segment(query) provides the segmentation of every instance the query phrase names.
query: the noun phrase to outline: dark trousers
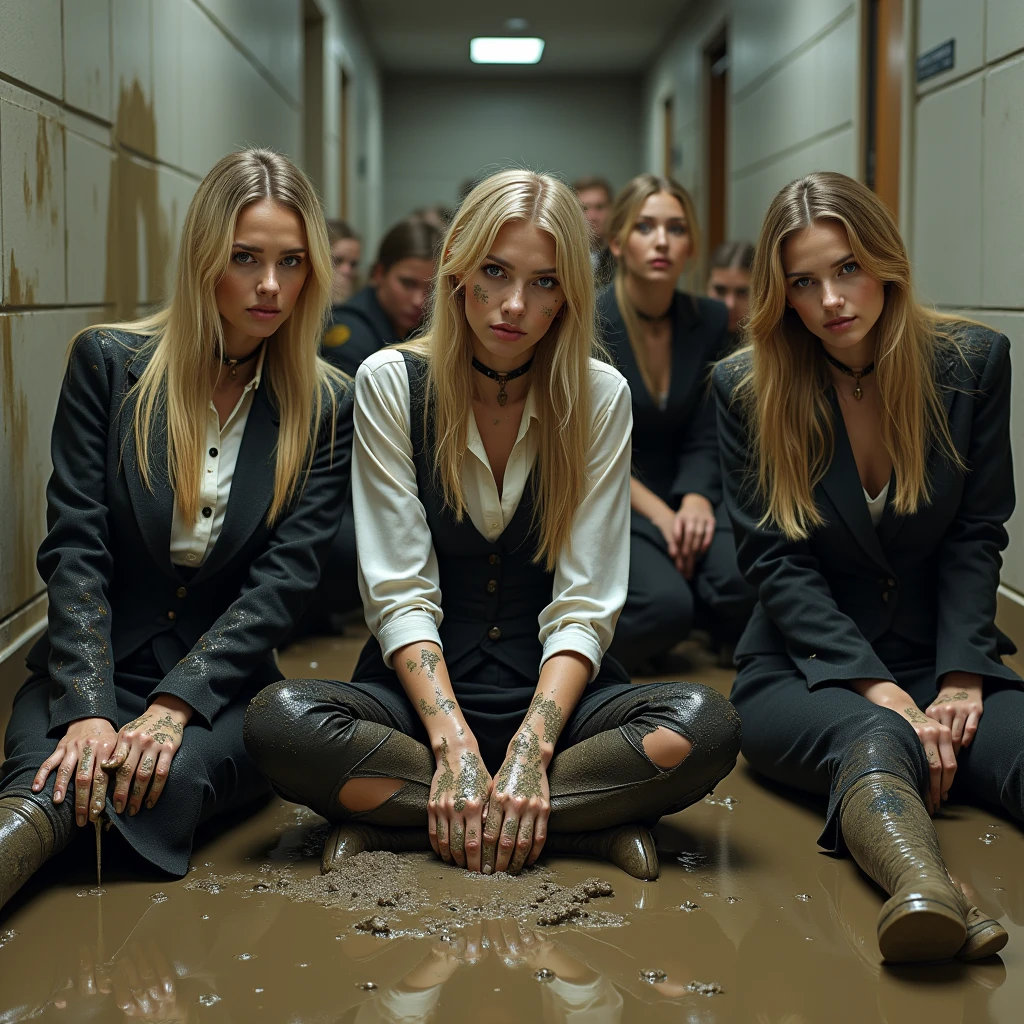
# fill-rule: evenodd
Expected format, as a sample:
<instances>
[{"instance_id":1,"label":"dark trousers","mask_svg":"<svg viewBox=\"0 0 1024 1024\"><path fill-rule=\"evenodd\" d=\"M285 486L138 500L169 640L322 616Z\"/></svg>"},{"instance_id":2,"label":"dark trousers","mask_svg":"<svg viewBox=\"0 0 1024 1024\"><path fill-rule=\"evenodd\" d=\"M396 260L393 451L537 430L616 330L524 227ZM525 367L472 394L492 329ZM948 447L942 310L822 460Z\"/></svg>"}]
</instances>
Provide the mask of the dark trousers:
<instances>
[{"instance_id":1,"label":"dark trousers","mask_svg":"<svg viewBox=\"0 0 1024 1024\"><path fill-rule=\"evenodd\" d=\"M742 659L730 697L743 722L742 753L755 770L775 781L806 792L828 796L827 821L818 844L833 851L841 847L838 814L844 793L859 776L878 771L900 776L924 795L930 780L923 748L911 725L900 715L875 705L843 685L825 686L812 691L786 655L766 655ZM983 715L972 745L961 750L949 801L998 807L1017 820L1024 820L1024 691L1010 685L986 680ZM937 694L934 660L927 657L885 660L898 682L923 711Z\"/></svg>"},{"instance_id":2,"label":"dark trousers","mask_svg":"<svg viewBox=\"0 0 1024 1024\"><path fill-rule=\"evenodd\" d=\"M179 877L186 873L196 827L215 816L231 812L270 796L269 787L245 750L242 737L243 718L251 694L247 692L220 712L211 728L193 723L184 728L182 743L173 760L164 791L154 808L143 807L135 816L115 813L112 801L114 786L110 785L105 812L117 830L138 854L160 869ZM16 694L4 744L5 761L0 769L0 792L14 792L37 801L50 815L66 814L73 819L74 787L73 777L64 801L59 807L51 802L56 772L51 773L42 792L31 794L31 783L42 762L52 754L65 729L49 731L49 676L32 675ZM115 670L115 691L119 728L142 714L151 701L149 696L166 674L149 644Z\"/></svg>"},{"instance_id":3,"label":"dark trousers","mask_svg":"<svg viewBox=\"0 0 1024 1024\"><path fill-rule=\"evenodd\" d=\"M743 578L737 564L734 534L723 508L716 518L716 531L710 547L698 564L693 578L688 580L675 568L660 530L647 518L634 511L631 518L629 579L626 604L619 619L610 653L621 662L630 673L636 673L653 658L665 653L687 637L695 625L706 629L718 643L736 644L756 603L756 593Z\"/></svg>"}]
</instances>

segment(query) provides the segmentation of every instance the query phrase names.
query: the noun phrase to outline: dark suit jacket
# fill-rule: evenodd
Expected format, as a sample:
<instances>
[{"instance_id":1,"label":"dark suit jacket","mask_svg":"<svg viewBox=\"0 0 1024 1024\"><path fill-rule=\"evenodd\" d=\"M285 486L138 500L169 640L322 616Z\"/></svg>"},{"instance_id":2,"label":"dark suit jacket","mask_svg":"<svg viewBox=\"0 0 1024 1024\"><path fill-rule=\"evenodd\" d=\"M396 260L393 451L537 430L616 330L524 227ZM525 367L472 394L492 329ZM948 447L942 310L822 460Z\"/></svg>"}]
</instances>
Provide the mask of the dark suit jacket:
<instances>
[{"instance_id":1,"label":"dark suit jacket","mask_svg":"<svg viewBox=\"0 0 1024 1024\"><path fill-rule=\"evenodd\" d=\"M1010 400L1009 344L1006 338L982 327L966 327L961 337L963 357L947 347L938 356L937 377L952 439L968 470L964 474L935 449L928 455L932 500L910 516L897 516L893 509L894 481L877 531L872 525L844 422L835 397L831 392L835 451L827 472L814 489L816 503L826 522L805 541L790 541L774 525L758 526L764 511L747 456L754 446L739 406L731 403L734 387L749 364L749 353L739 353L717 366L713 379L717 399L726 503L735 528L740 570L759 591L759 602L736 651L737 659L760 654L788 654L811 688L834 681L863 679L896 680L884 661L886 651L918 650L934 657L936 680L954 669L1015 682L1019 679L999 658L1016 649L994 626L1001 557L1008 540L1004 525L1015 505L1009 430Z\"/></svg>"},{"instance_id":2,"label":"dark suit jacket","mask_svg":"<svg viewBox=\"0 0 1024 1024\"><path fill-rule=\"evenodd\" d=\"M644 383L616 301L614 287L607 288L598 298L599 329L615 364L630 385L633 411L633 475L675 509L687 493L699 493L717 507L721 499L721 476L714 400L710 397L708 376L713 363L728 354L727 311L724 305L711 299L676 293L673 315L672 368L666 409L660 409Z\"/></svg>"},{"instance_id":3,"label":"dark suit jacket","mask_svg":"<svg viewBox=\"0 0 1024 1024\"><path fill-rule=\"evenodd\" d=\"M165 679L152 692L173 694L188 702L207 724L243 689L282 678L272 656L317 586L322 562L339 523L350 470L352 423L350 394L339 395L336 434L328 412L318 426L313 465L301 493L271 529L265 520L273 494L278 420L268 374L256 390L244 432L222 532L202 567L190 579L179 573L168 556L174 497L168 481L162 429L155 429L150 492L138 474L130 402L121 406L149 358L141 337L123 331L89 331L74 345L60 395L51 442L53 472L47 487L48 532L36 560L49 596L48 630L29 653L28 667L51 676L50 730L86 716L116 720L114 674L117 664L151 640L156 653L174 651Z\"/></svg>"},{"instance_id":4,"label":"dark suit jacket","mask_svg":"<svg viewBox=\"0 0 1024 1024\"><path fill-rule=\"evenodd\" d=\"M320 355L339 369L353 377L361 364L367 357L386 345L401 342L378 300L376 290L372 285L368 285L355 294L346 302L332 308L332 324L324 336Z\"/></svg>"}]
</instances>

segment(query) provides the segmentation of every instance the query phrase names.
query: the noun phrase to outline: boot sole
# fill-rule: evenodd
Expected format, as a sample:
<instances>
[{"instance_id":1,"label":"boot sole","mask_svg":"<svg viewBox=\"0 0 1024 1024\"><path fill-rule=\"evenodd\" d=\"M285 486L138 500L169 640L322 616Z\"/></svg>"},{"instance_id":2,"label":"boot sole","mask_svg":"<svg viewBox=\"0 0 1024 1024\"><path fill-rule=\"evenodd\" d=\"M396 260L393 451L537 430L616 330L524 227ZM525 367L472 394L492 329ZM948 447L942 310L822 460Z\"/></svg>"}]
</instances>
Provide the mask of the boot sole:
<instances>
[{"instance_id":1,"label":"boot sole","mask_svg":"<svg viewBox=\"0 0 1024 1024\"><path fill-rule=\"evenodd\" d=\"M961 912L930 898L918 896L898 903L890 908L884 908L878 926L878 942L883 958L890 963L928 962L952 959L964 945L967 935L967 929Z\"/></svg>"},{"instance_id":2,"label":"boot sole","mask_svg":"<svg viewBox=\"0 0 1024 1024\"><path fill-rule=\"evenodd\" d=\"M993 956L1002 950L1008 942L1008 933L994 920L988 919L979 923L968 930L967 938L960 950L956 954L956 959L965 962L971 962Z\"/></svg>"}]
</instances>

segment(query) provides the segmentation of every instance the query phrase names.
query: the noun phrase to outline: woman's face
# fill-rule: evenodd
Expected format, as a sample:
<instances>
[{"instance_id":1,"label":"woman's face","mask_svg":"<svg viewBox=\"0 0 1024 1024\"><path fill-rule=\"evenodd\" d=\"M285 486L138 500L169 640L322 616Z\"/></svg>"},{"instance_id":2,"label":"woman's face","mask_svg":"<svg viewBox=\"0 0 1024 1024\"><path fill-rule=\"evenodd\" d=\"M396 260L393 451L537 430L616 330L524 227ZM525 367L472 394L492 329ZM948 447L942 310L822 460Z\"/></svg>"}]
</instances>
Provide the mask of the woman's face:
<instances>
[{"instance_id":1,"label":"woman's face","mask_svg":"<svg viewBox=\"0 0 1024 1024\"><path fill-rule=\"evenodd\" d=\"M474 353L485 364L501 373L524 364L535 346L542 340L565 301L565 295L556 274L556 245L552 235L533 224L523 221L512 221L502 225L483 264L463 280L466 316L472 332Z\"/></svg>"},{"instance_id":2,"label":"woman's face","mask_svg":"<svg viewBox=\"0 0 1024 1024\"><path fill-rule=\"evenodd\" d=\"M725 304L729 313L728 328L729 332L735 332L749 311L750 271L741 267L713 268L709 277L707 295Z\"/></svg>"},{"instance_id":3,"label":"woman's face","mask_svg":"<svg viewBox=\"0 0 1024 1024\"><path fill-rule=\"evenodd\" d=\"M361 242L355 238L347 238L336 241L331 248L331 253L333 269L331 298L332 304L337 305L347 300L354 291L355 279L361 258Z\"/></svg>"},{"instance_id":4,"label":"woman's face","mask_svg":"<svg viewBox=\"0 0 1024 1024\"><path fill-rule=\"evenodd\" d=\"M856 352L858 361L869 362L873 357L873 351L857 352L857 346L866 341L873 347L875 326L884 306L885 294L884 283L861 269L854 258L845 226L835 220L823 219L787 237L782 245L782 259L786 280L786 298L808 330L836 353L836 358L843 359L842 352Z\"/></svg>"},{"instance_id":5,"label":"woman's face","mask_svg":"<svg viewBox=\"0 0 1024 1024\"><path fill-rule=\"evenodd\" d=\"M234 352L252 350L254 342L273 335L292 313L309 273L306 233L302 219L295 211L272 199L265 199L248 205L241 210L236 221L229 265L215 287L215 296L224 331L227 349Z\"/></svg>"},{"instance_id":6,"label":"woman's face","mask_svg":"<svg viewBox=\"0 0 1024 1024\"><path fill-rule=\"evenodd\" d=\"M608 243L616 258L623 259L627 273L642 280L652 282L675 282L683 271L692 251L692 239L685 212L679 200L670 194L659 192L646 199L623 248L615 238Z\"/></svg>"},{"instance_id":7,"label":"woman's face","mask_svg":"<svg viewBox=\"0 0 1024 1024\"><path fill-rule=\"evenodd\" d=\"M375 268L373 282L375 286L378 300L398 336L403 338L421 325L436 266L431 260L409 257L398 261L385 271L379 265Z\"/></svg>"}]
</instances>

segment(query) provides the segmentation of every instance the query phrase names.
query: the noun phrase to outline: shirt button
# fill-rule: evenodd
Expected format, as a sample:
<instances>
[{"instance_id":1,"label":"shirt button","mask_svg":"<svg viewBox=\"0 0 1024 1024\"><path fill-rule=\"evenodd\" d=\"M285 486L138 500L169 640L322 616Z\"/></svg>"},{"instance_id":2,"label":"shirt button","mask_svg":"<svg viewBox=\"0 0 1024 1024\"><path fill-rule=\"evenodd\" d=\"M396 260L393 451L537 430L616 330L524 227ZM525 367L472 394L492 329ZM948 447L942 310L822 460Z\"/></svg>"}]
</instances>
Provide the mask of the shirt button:
<instances>
[{"instance_id":1,"label":"shirt button","mask_svg":"<svg viewBox=\"0 0 1024 1024\"><path fill-rule=\"evenodd\" d=\"M497 626L492 626L488 631L488 637L492 640L496 640L500 639L502 634L501 629Z\"/></svg>"},{"instance_id":2,"label":"shirt button","mask_svg":"<svg viewBox=\"0 0 1024 1024\"><path fill-rule=\"evenodd\" d=\"M181 599L185 598L187 595L187 589L184 587L179 587L176 591L176 596Z\"/></svg>"},{"instance_id":3,"label":"shirt button","mask_svg":"<svg viewBox=\"0 0 1024 1024\"><path fill-rule=\"evenodd\" d=\"M172 610L167 612L167 618L172 621L176 619L176 612Z\"/></svg>"},{"instance_id":4,"label":"shirt button","mask_svg":"<svg viewBox=\"0 0 1024 1024\"><path fill-rule=\"evenodd\" d=\"M488 556L488 560L490 564L495 565L500 564L500 556L492 553Z\"/></svg>"},{"instance_id":5,"label":"shirt button","mask_svg":"<svg viewBox=\"0 0 1024 1024\"><path fill-rule=\"evenodd\" d=\"M209 455L212 457L217 457L218 453L218 449L215 447L211 447L209 450Z\"/></svg>"},{"instance_id":6,"label":"shirt button","mask_svg":"<svg viewBox=\"0 0 1024 1024\"><path fill-rule=\"evenodd\" d=\"M195 561L197 556L194 554L188 554L187 556L187 560L191 562Z\"/></svg>"},{"instance_id":7,"label":"shirt button","mask_svg":"<svg viewBox=\"0 0 1024 1024\"><path fill-rule=\"evenodd\" d=\"M209 506L202 508L202 516L205 518L209 518L212 514L212 510Z\"/></svg>"},{"instance_id":8,"label":"shirt button","mask_svg":"<svg viewBox=\"0 0 1024 1024\"><path fill-rule=\"evenodd\" d=\"M497 521L492 521L491 525L492 529L497 529L499 525Z\"/></svg>"},{"instance_id":9,"label":"shirt button","mask_svg":"<svg viewBox=\"0 0 1024 1024\"><path fill-rule=\"evenodd\" d=\"M496 592L498 588L498 581L491 579L493 580L488 581L486 589L488 593L492 594Z\"/></svg>"},{"instance_id":10,"label":"shirt button","mask_svg":"<svg viewBox=\"0 0 1024 1024\"><path fill-rule=\"evenodd\" d=\"M811 659L815 659L818 655L815 653L813 653L808 656L809 660Z\"/></svg>"}]
</instances>

